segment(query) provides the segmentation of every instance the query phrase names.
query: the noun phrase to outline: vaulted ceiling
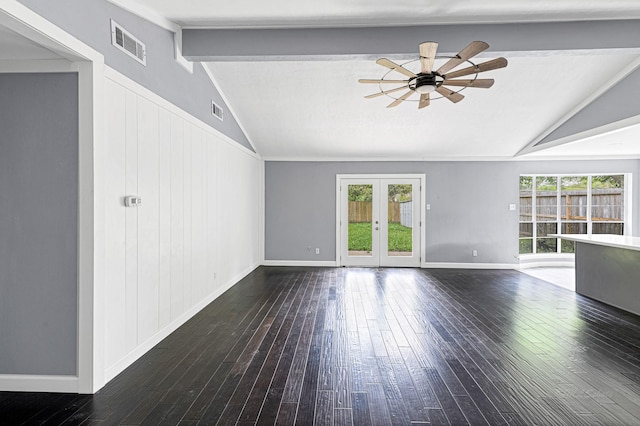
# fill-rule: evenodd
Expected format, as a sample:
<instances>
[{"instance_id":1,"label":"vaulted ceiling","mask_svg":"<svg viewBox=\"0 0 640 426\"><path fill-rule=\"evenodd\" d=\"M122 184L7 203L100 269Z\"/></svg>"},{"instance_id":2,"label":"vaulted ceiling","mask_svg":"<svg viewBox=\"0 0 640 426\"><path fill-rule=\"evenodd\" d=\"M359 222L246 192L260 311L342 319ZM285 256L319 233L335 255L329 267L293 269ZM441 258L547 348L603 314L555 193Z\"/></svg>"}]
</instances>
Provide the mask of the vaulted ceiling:
<instances>
[{"instance_id":1,"label":"vaulted ceiling","mask_svg":"<svg viewBox=\"0 0 640 426\"><path fill-rule=\"evenodd\" d=\"M9 60L55 59L61 59L59 55L24 37L0 25L0 61Z\"/></svg>"},{"instance_id":2,"label":"vaulted ceiling","mask_svg":"<svg viewBox=\"0 0 640 426\"><path fill-rule=\"evenodd\" d=\"M569 158L640 158L640 70L640 2L633 0L596 1L590 0L561 0L537 2L506 0L473 1L465 0L407 1L320 1L278 0L272 1L138 0L139 5L183 26L183 52L186 58L205 63L229 106L258 152L267 159L478 159ZM471 60L477 64L503 55L509 62L507 68L481 73L478 78L495 78L495 85L489 89L463 89L464 100L454 105L446 99L433 100L429 108L417 109L417 94L397 107L386 108L393 99L385 95L371 100L363 97L380 90L379 86L358 84L358 78L407 78L375 63L376 58L386 57L418 72L418 44L424 41L439 41L441 57L452 56L474 39L486 41L492 47Z\"/></svg>"}]
</instances>

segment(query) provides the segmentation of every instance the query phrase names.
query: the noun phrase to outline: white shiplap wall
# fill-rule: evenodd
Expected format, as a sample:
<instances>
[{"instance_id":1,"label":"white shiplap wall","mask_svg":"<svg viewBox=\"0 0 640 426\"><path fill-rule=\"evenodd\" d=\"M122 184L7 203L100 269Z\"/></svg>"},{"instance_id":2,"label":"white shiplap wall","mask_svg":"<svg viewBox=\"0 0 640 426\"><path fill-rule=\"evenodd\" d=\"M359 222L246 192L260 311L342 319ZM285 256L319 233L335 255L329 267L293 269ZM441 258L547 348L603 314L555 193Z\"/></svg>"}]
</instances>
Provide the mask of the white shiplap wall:
<instances>
[{"instance_id":1,"label":"white shiplap wall","mask_svg":"<svg viewBox=\"0 0 640 426\"><path fill-rule=\"evenodd\" d=\"M261 194L262 186L261 162L258 157L117 73L109 71L105 80L106 142L106 192L105 361L105 380L110 380L163 338L258 265L260 261ZM143 201L141 208L125 208L123 200L124 195L139 195Z\"/></svg>"}]
</instances>

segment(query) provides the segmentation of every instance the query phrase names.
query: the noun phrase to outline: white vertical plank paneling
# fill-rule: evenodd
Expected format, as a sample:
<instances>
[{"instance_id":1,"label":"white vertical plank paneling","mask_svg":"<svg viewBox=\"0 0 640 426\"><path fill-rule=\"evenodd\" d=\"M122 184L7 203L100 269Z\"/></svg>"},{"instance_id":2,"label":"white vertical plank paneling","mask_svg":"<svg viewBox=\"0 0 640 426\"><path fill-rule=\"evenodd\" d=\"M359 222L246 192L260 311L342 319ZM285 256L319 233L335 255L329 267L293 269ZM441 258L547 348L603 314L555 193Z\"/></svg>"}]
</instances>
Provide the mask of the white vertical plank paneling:
<instances>
[{"instance_id":1,"label":"white vertical plank paneling","mask_svg":"<svg viewBox=\"0 0 640 426\"><path fill-rule=\"evenodd\" d=\"M138 312L138 343L144 342L158 331L159 313L159 290L158 286L159 276L159 160L158 137L158 106L139 96L138 101L138 192L143 200L142 206L137 208L138 212Z\"/></svg>"},{"instance_id":2,"label":"white vertical plank paneling","mask_svg":"<svg viewBox=\"0 0 640 426\"><path fill-rule=\"evenodd\" d=\"M138 225L138 212L136 208L125 208L126 222L126 245L125 249L126 257L126 314L126 336L125 340L127 352L137 346L137 275L138 271L137 252L138 237L137 233ZM126 91L125 100L126 121L125 130L126 156L126 195L138 195L138 183L137 136L137 97L134 93Z\"/></svg>"},{"instance_id":3,"label":"white vertical plank paneling","mask_svg":"<svg viewBox=\"0 0 640 426\"><path fill-rule=\"evenodd\" d=\"M244 171L247 181L246 183L248 190L245 195L244 205L248 210L257 209L257 211L253 211L245 217L247 224L247 242L246 253L242 256L245 260L245 269L257 264L261 261L261 255L260 244L261 240L260 235L261 228L260 223L260 217L261 213L259 207L262 198L261 195L262 188L261 181L261 170L258 163L255 158L243 153Z\"/></svg>"},{"instance_id":4,"label":"white vertical plank paneling","mask_svg":"<svg viewBox=\"0 0 640 426\"><path fill-rule=\"evenodd\" d=\"M169 112L160 107L159 111L158 132L159 164L159 269L158 285L159 289L158 312L159 329L161 329L169 324L171 320L171 209L171 116Z\"/></svg>"},{"instance_id":5,"label":"white vertical plank paneling","mask_svg":"<svg viewBox=\"0 0 640 426\"><path fill-rule=\"evenodd\" d=\"M252 157L248 159L248 166L252 174L251 187L253 193L250 200L251 208L256 209L250 219L252 222L252 241L251 246L253 250L251 256L249 266L258 265L263 261L264 238L263 221L264 210L261 207L264 201L264 194L263 173L261 161Z\"/></svg>"},{"instance_id":6,"label":"white vertical plank paneling","mask_svg":"<svg viewBox=\"0 0 640 426\"><path fill-rule=\"evenodd\" d=\"M200 177L202 189L202 198L201 209L202 221L200 233L201 260L200 273L202 277L200 291L201 299L210 294L210 283L213 279L213 275L209 274L208 244L209 246L207 231L210 217L208 209L208 176L207 147L208 141L206 132L202 131L201 140L201 168L202 172Z\"/></svg>"},{"instance_id":7,"label":"white vertical plank paneling","mask_svg":"<svg viewBox=\"0 0 640 426\"><path fill-rule=\"evenodd\" d=\"M106 375L113 377L179 324L206 300L210 300L257 263L260 215L260 160L236 147L157 98L142 95L143 89L133 90L127 82L108 80L106 84L107 142L105 166L109 173L106 185L105 308L106 312L105 345ZM139 195L144 200L139 208L124 208L124 195Z\"/></svg>"},{"instance_id":8,"label":"white vertical plank paneling","mask_svg":"<svg viewBox=\"0 0 640 426\"><path fill-rule=\"evenodd\" d=\"M236 204L237 193L235 192L246 189L240 187L237 178L238 169L240 166L236 155L236 151L225 143L219 143L218 172L218 200L219 204L218 208L219 222L224 225L219 228L218 248L218 252L220 260L220 265L226 265L220 271L219 275L222 282L227 282L232 276L232 271L238 270L238 259L234 257L235 247L240 243L237 233L243 230L238 229L236 220L246 213L241 206Z\"/></svg>"},{"instance_id":9,"label":"white vertical plank paneling","mask_svg":"<svg viewBox=\"0 0 640 426\"><path fill-rule=\"evenodd\" d=\"M172 114L170 119L171 131L171 204L170 208L171 234L171 304L171 320L175 320L185 311L184 294L184 222L185 210L184 205L185 201L184 192L185 188L184 179L184 124L183 120Z\"/></svg>"},{"instance_id":10,"label":"white vertical plank paneling","mask_svg":"<svg viewBox=\"0 0 640 426\"><path fill-rule=\"evenodd\" d=\"M217 164L216 160L217 156L218 142L212 135L207 135L206 140L207 178L207 205L206 209L207 213L207 249L208 285L207 289L210 294L218 288L220 281L217 277L218 262L217 255L217 229L219 218L217 211L217 201L218 197L217 186Z\"/></svg>"},{"instance_id":11,"label":"white vertical plank paneling","mask_svg":"<svg viewBox=\"0 0 640 426\"><path fill-rule=\"evenodd\" d=\"M202 137L202 146L201 150L202 158L202 186L203 202L201 207L203 216L202 231L202 257L203 261L202 268L202 272L203 278L201 290L203 297L210 294L210 287L213 280L213 276L210 272L210 262L208 256L209 251L208 230L209 224L208 195L209 197L208 185L209 181L208 176L208 135L203 130Z\"/></svg>"},{"instance_id":12,"label":"white vertical plank paneling","mask_svg":"<svg viewBox=\"0 0 640 426\"><path fill-rule=\"evenodd\" d=\"M228 270L230 269L227 264L229 256L225 246L227 241L224 241L228 236L227 232L231 225L228 221L228 210L222 207L229 204L226 198L225 185L221 182L231 182L231 178L229 175L229 168L230 158L225 157L228 153L224 143L217 143L218 149L218 155L216 159L216 176L217 186L216 193L217 197L216 216L220 225L218 229L218 233L216 243L216 250L218 254L219 265L225 265L224 267L220 267L216 277L222 283L226 282L229 277Z\"/></svg>"},{"instance_id":13,"label":"white vertical plank paneling","mask_svg":"<svg viewBox=\"0 0 640 426\"><path fill-rule=\"evenodd\" d=\"M183 280L184 292L184 302L186 310L193 305L192 296L192 267L193 263L192 250L192 205L193 201L192 190L192 157L191 153L192 147L192 125L189 123L184 123L184 217L184 276Z\"/></svg>"},{"instance_id":14,"label":"white vertical plank paneling","mask_svg":"<svg viewBox=\"0 0 640 426\"><path fill-rule=\"evenodd\" d=\"M192 296L191 305L200 300L205 296L203 289L204 273L203 274L204 260L204 217L202 209L204 204L203 181L204 176L202 147L203 143L203 131L196 127L192 127L191 138L191 209L192 215L191 232L192 252L191 250L192 268Z\"/></svg>"},{"instance_id":15,"label":"white vertical plank paneling","mask_svg":"<svg viewBox=\"0 0 640 426\"><path fill-rule=\"evenodd\" d=\"M238 178L242 187L247 189L239 192L239 202L246 211L250 210L255 207L256 201L260 200L259 191L260 187L259 180L259 168L255 166L255 160L246 154L240 153L240 159L241 165ZM242 246L237 248L235 255L241 259L241 271L248 268L257 260L258 242L259 222L256 220L257 216L254 212L248 212L241 220L244 222L242 236Z\"/></svg>"},{"instance_id":16,"label":"white vertical plank paneling","mask_svg":"<svg viewBox=\"0 0 640 426\"><path fill-rule=\"evenodd\" d=\"M218 169L219 213L220 222L225 224L218 229L218 252L220 264L226 267L220 272L224 282L232 278L237 271L242 271L257 263L259 254L259 204L260 178L258 161L245 153L225 143L219 143Z\"/></svg>"},{"instance_id":17,"label":"white vertical plank paneling","mask_svg":"<svg viewBox=\"0 0 640 426\"><path fill-rule=\"evenodd\" d=\"M245 269L249 266L250 258L252 237L251 232L252 230L251 223L252 225L251 214L246 214L239 218L236 223L239 224L241 220L243 225L239 227L239 234L236 242L234 245L233 255L236 261L236 269L241 270ZM238 164L234 177L242 188L247 188L243 191L236 192L236 202L240 209L246 213L251 204L248 200L252 194L250 176L250 172L247 168L247 157L241 153L236 155ZM239 254L244 252L244 255L238 256Z\"/></svg>"},{"instance_id":18,"label":"white vertical plank paneling","mask_svg":"<svg viewBox=\"0 0 640 426\"><path fill-rule=\"evenodd\" d=\"M105 181L105 254L105 302L105 365L109 366L113 364L126 354L126 347L123 343L126 332L126 288L125 271L126 267L125 248L126 234L125 229L125 209L123 205L123 198L126 189L125 174L126 156L125 133L125 91L123 87L107 80L105 86L105 109L107 125L105 131L105 161L108 165L108 177Z\"/></svg>"}]
</instances>

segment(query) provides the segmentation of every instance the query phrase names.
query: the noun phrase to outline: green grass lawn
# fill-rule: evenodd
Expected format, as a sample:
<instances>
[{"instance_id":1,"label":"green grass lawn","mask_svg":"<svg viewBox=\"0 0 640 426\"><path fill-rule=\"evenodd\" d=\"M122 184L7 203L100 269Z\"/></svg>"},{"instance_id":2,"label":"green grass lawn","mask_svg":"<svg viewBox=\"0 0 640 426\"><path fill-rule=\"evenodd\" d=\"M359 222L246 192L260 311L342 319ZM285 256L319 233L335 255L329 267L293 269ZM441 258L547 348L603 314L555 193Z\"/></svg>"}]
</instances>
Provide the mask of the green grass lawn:
<instances>
[{"instance_id":1,"label":"green grass lawn","mask_svg":"<svg viewBox=\"0 0 640 426\"><path fill-rule=\"evenodd\" d=\"M371 251L372 241L371 223L349 223L349 251ZM389 223L389 252L412 252L412 229L404 226L398 223Z\"/></svg>"}]
</instances>

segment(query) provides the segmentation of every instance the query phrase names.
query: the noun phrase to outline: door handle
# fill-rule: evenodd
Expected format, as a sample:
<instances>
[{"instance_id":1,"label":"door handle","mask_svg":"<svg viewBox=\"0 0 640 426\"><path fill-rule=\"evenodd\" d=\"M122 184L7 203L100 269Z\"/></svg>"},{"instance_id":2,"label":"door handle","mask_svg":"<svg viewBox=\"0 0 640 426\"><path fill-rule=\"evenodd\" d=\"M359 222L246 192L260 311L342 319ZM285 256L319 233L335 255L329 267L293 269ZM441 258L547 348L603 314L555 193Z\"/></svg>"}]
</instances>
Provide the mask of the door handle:
<instances>
[{"instance_id":1,"label":"door handle","mask_svg":"<svg viewBox=\"0 0 640 426\"><path fill-rule=\"evenodd\" d=\"M375 227L375 230L379 230L379 228L377 227Z\"/></svg>"}]
</instances>

